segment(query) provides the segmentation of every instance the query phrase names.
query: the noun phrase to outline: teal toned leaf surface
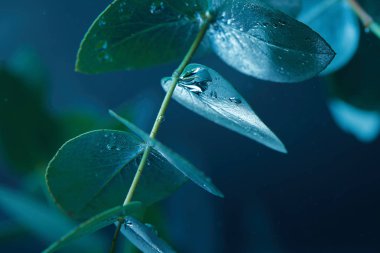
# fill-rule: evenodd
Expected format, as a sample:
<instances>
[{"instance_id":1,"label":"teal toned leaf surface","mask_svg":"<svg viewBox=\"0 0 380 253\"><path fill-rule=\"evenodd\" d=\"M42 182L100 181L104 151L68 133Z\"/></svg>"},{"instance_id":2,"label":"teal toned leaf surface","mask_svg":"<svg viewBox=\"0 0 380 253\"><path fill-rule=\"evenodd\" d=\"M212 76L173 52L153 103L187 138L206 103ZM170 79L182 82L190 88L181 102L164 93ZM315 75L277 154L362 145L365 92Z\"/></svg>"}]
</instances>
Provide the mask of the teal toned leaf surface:
<instances>
[{"instance_id":1,"label":"teal toned leaf surface","mask_svg":"<svg viewBox=\"0 0 380 253\"><path fill-rule=\"evenodd\" d=\"M137 202L132 202L125 206L119 206L106 211L84 222L74 229L65 235L45 250L42 252L47 253L54 252L60 248L75 240L87 235L91 234L117 221L119 217L124 217L128 215L138 214L142 212L143 210L141 203Z\"/></svg>"},{"instance_id":2,"label":"teal toned leaf surface","mask_svg":"<svg viewBox=\"0 0 380 253\"><path fill-rule=\"evenodd\" d=\"M380 113L375 111L367 111L359 109L338 99L336 99L329 102L329 106L333 117L338 126L344 130L345 132L353 134L357 139L364 142L368 142L373 141L379 136L380 132Z\"/></svg>"},{"instance_id":3,"label":"teal toned leaf surface","mask_svg":"<svg viewBox=\"0 0 380 253\"><path fill-rule=\"evenodd\" d=\"M302 0L264 0L264 2L266 2L271 6L276 9L280 10L290 16L295 17L298 15L302 7Z\"/></svg>"},{"instance_id":4,"label":"teal toned leaf surface","mask_svg":"<svg viewBox=\"0 0 380 253\"><path fill-rule=\"evenodd\" d=\"M204 0L189 0L185 1L171 0L116 0L106 8L106 9L95 21L87 33L81 44L77 59L76 68L78 71L86 73L98 73L110 71L143 68L172 61L177 59L183 57L192 43L199 29L199 19L198 14L208 9L208 1Z\"/></svg>"},{"instance_id":5,"label":"teal toned leaf surface","mask_svg":"<svg viewBox=\"0 0 380 253\"><path fill-rule=\"evenodd\" d=\"M76 225L68 219L68 218L56 210L37 200L32 197L0 185L0 210L4 213L8 214L10 217L44 242L52 242L68 231L70 229ZM97 237L94 237L90 239L93 241L89 247L89 240L82 241L78 244L75 244L73 249L79 250L79 248L83 250L86 249L95 252L101 252L104 245L104 241Z\"/></svg>"},{"instance_id":6,"label":"teal toned leaf surface","mask_svg":"<svg viewBox=\"0 0 380 253\"><path fill-rule=\"evenodd\" d=\"M136 126L125 119L121 117L112 111L109 111L111 115L122 123L130 130L136 134L161 154L166 159L179 171L184 175L191 180L196 184L212 194L223 198L223 194L213 184L209 178L182 157L172 151L156 140L152 140L146 133L141 130Z\"/></svg>"},{"instance_id":7,"label":"teal toned leaf surface","mask_svg":"<svg viewBox=\"0 0 380 253\"><path fill-rule=\"evenodd\" d=\"M346 0L342 0L338 1L334 0L309 0L304 3L302 12L299 17L299 20L303 22L319 33L332 47L337 52L336 56L332 62L321 74L329 74L339 69L345 65L351 60L358 48L360 37L360 27L358 19L350 6Z\"/></svg>"},{"instance_id":8,"label":"teal toned leaf surface","mask_svg":"<svg viewBox=\"0 0 380 253\"><path fill-rule=\"evenodd\" d=\"M101 212L119 205L124 201L146 146L142 139L132 133L110 130L97 130L80 135L64 144L50 163L47 169L46 179L50 191L57 204L71 216L78 219L87 219ZM167 197L185 183L187 179L159 152L153 149L149 157L148 162L135 193L134 199L148 205Z\"/></svg>"},{"instance_id":9,"label":"teal toned leaf surface","mask_svg":"<svg viewBox=\"0 0 380 253\"><path fill-rule=\"evenodd\" d=\"M297 21L285 14L272 8L260 1L238 0L240 1L227 1L219 11L220 15L217 18L216 22L212 24L208 33L209 42L218 56L231 66L244 73L261 79L279 82L298 82L313 77L326 68L334 57L335 53L322 37L305 25Z\"/></svg>"},{"instance_id":10,"label":"teal toned leaf surface","mask_svg":"<svg viewBox=\"0 0 380 253\"><path fill-rule=\"evenodd\" d=\"M128 216L125 220L120 231L126 238L140 250L145 253L173 253L175 252L166 242L159 238L153 228L147 225L132 217Z\"/></svg>"},{"instance_id":11,"label":"teal toned leaf surface","mask_svg":"<svg viewBox=\"0 0 380 253\"><path fill-rule=\"evenodd\" d=\"M181 76L178 84L173 95L174 99L187 108L216 123L276 150L282 152L286 153L286 149L280 140L276 136L259 118L244 99L234 88L231 84L215 71L205 66L198 64L191 64L186 67L184 72ZM171 78L163 78L162 85L166 92L172 84Z\"/></svg>"}]
</instances>

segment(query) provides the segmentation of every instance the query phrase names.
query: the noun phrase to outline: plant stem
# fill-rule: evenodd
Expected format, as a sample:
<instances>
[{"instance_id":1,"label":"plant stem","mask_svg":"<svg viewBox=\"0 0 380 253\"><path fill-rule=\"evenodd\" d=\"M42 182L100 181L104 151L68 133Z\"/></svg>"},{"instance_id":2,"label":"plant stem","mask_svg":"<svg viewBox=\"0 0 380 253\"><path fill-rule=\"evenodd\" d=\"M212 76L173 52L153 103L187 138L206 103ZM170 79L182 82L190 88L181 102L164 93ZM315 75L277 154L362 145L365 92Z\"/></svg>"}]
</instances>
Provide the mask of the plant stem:
<instances>
[{"instance_id":1,"label":"plant stem","mask_svg":"<svg viewBox=\"0 0 380 253\"><path fill-rule=\"evenodd\" d=\"M115 252L116 248L116 244L119 233L120 233L121 227L123 223L122 221L119 221L113 237L111 246L110 251L110 253L111 253Z\"/></svg>"},{"instance_id":2,"label":"plant stem","mask_svg":"<svg viewBox=\"0 0 380 253\"><path fill-rule=\"evenodd\" d=\"M172 82L170 87L162 103L151 131L150 136L151 139L155 139L162 122L175 89L178 83L180 76L192 58L199 47L213 19L212 15L207 11L202 18L202 23L199 32L196 37L190 48L177 69L176 69L172 75ZM135 192L140 179L146 164L152 147L149 144L145 149L132 183L123 205L128 205L131 201ZM110 253L114 253L117 239L120 231L122 222L119 221L119 223L114 235L112 242Z\"/></svg>"},{"instance_id":3,"label":"plant stem","mask_svg":"<svg viewBox=\"0 0 380 253\"><path fill-rule=\"evenodd\" d=\"M374 20L362 7L356 0L347 0L350 5L357 15L363 24L365 28L369 30L379 38L380 38L380 25L376 22Z\"/></svg>"}]
</instances>

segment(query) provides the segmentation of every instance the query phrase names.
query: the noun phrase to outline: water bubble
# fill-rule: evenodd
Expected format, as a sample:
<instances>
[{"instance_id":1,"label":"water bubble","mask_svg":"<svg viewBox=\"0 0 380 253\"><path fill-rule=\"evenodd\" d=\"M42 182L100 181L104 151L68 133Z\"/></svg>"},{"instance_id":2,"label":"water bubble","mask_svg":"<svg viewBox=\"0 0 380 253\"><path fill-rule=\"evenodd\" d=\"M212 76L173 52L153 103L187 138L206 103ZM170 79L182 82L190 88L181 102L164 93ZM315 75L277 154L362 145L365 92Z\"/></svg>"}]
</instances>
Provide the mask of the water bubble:
<instances>
[{"instance_id":1,"label":"water bubble","mask_svg":"<svg viewBox=\"0 0 380 253\"><path fill-rule=\"evenodd\" d=\"M217 99L218 97L217 92L215 91L211 91L210 95L211 97L212 98Z\"/></svg>"},{"instance_id":2,"label":"water bubble","mask_svg":"<svg viewBox=\"0 0 380 253\"><path fill-rule=\"evenodd\" d=\"M199 95L200 94L204 92L208 88L209 82L213 82L210 74L206 69L198 67L184 73L180 78L179 82L179 86L180 86L187 89L192 92Z\"/></svg>"},{"instance_id":3,"label":"water bubble","mask_svg":"<svg viewBox=\"0 0 380 253\"><path fill-rule=\"evenodd\" d=\"M240 99L236 97L233 97L229 98L230 102L232 102L236 104L241 104L242 103L241 99Z\"/></svg>"},{"instance_id":4,"label":"water bubble","mask_svg":"<svg viewBox=\"0 0 380 253\"><path fill-rule=\"evenodd\" d=\"M165 7L164 2L160 1L155 1L151 4L150 9L150 13L155 15L158 14L162 13L164 11Z\"/></svg>"},{"instance_id":5,"label":"water bubble","mask_svg":"<svg viewBox=\"0 0 380 253\"><path fill-rule=\"evenodd\" d=\"M105 20L104 19L100 19L98 22L99 27L103 27L107 24Z\"/></svg>"}]
</instances>

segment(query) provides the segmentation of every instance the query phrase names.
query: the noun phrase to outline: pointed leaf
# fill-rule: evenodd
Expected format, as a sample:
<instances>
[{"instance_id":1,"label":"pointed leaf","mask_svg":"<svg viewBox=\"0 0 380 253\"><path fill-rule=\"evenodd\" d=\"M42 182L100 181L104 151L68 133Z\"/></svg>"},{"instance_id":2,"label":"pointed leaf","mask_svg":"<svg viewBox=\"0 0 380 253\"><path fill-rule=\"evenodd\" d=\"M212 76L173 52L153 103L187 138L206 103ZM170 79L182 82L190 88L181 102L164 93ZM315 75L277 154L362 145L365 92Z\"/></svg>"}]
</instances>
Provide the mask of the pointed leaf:
<instances>
[{"instance_id":1,"label":"pointed leaf","mask_svg":"<svg viewBox=\"0 0 380 253\"><path fill-rule=\"evenodd\" d=\"M286 153L286 149L283 144L276 136L259 118L244 99L234 88L231 84L215 71L205 66L198 64L191 64L186 67L174 92L173 97L175 100L190 110L210 120L231 130L241 134L251 139L259 142L275 150ZM162 85L167 92L172 83L170 78L163 78Z\"/></svg>"},{"instance_id":2,"label":"pointed leaf","mask_svg":"<svg viewBox=\"0 0 380 253\"><path fill-rule=\"evenodd\" d=\"M295 17L298 15L301 10L302 4L302 0L264 0L264 2L265 2L274 8L275 8L285 13L290 16Z\"/></svg>"},{"instance_id":3,"label":"pointed leaf","mask_svg":"<svg viewBox=\"0 0 380 253\"><path fill-rule=\"evenodd\" d=\"M272 8L261 1L255 0L238 0L234 1L227 1L219 11L220 15L215 23L211 25L208 35L210 43L217 55L223 59L226 63L244 73L261 79L279 82L298 82L313 77L326 68L334 57L335 53L322 37L305 25L297 21L283 13Z\"/></svg>"},{"instance_id":4,"label":"pointed leaf","mask_svg":"<svg viewBox=\"0 0 380 253\"><path fill-rule=\"evenodd\" d=\"M43 251L43 253L47 253L54 252L69 243L82 237L93 233L107 226L112 224L117 221L120 217L124 217L128 215L138 214L142 212L143 210L142 204L139 202L132 202L125 206L119 206L106 211L84 222L65 235L60 239Z\"/></svg>"},{"instance_id":5,"label":"pointed leaf","mask_svg":"<svg viewBox=\"0 0 380 253\"><path fill-rule=\"evenodd\" d=\"M208 4L206 0L187 0L186 2L175 0L115 0L95 21L87 33L81 44L77 60L76 69L81 72L90 73L98 73L110 71L142 68L172 61L184 56L194 39L199 29L199 18L197 13L203 12L208 9Z\"/></svg>"},{"instance_id":6,"label":"pointed leaf","mask_svg":"<svg viewBox=\"0 0 380 253\"><path fill-rule=\"evenodd\" d=\"M98 130L83 134L65 143L48 165L46 178L49 189L57 204L72 217L79 219L87 219L110 208L120 205L124 200L128 192L146 145L142 139L132 133L110 130ZM134 196L134 200L142 201L146 206L169 196L187 181L186 177L170 164L166 158L153 148Z\"/></svg>"},{"instance_id":7,"label":"pointed leaf","mask_svg":"<svg viewBox=\"0 0 380 253\"><path fill-rule=\"evenodd\" d=\"M327 75L339 69L345 65L351 60L358 48L360 37L360 28L358 19L346 0L342 0L338 1L334 0L309 0L304 3L303 9L298 19L303 22L319 33L332 47L337 52L336 56L332 62L321 74Z\"/></svg>"},{"instance_id":8,"label":"pointed leaf","mask_svg":"<svg viewBox=\"0 0 380 253\"><path fill-rule=\"evenodd\" d=\"M218 189L204 173L199 170L179 155L172 151L156 140L151 139L148 134L147 134L141 130L136 126L112 111L110 111L111 116L123 123L126 127L137 135L150 145L156 150L166 159L179 171L184 175L191 180L196 184L212 194L217 195L215 196L223 197L223 195Z\"/></svg>"},{"instance_id":9,"label":"pointed leaf","mask_svg":"<svg viewBox=\"0 0 380 253\"><path fill-rule=\"evenodd\" d=\"M153 229L144 224L136 219L132 217L128 216L125 220L120 231L126 238L140 250L144 253L173 253L175 252L166 242L159 238Z\"/></svg>"}]
</instances>

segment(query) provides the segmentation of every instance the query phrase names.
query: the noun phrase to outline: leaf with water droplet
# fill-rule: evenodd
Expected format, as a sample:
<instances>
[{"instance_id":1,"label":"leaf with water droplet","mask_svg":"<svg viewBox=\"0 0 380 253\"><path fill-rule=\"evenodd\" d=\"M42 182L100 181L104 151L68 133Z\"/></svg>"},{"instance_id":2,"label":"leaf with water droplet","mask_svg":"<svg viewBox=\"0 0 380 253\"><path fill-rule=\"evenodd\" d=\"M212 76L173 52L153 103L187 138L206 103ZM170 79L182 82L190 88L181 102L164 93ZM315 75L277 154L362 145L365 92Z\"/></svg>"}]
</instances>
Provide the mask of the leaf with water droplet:
<instances>
[{"instance_id":1,"label":"leaf with water droplet","mask_svg":"<svg viewBox=\"0 0 380 253\"><path fill-rule=\"evenodd\" d=\"M259 118L244 99L235 89L231 84L215 71L205 66L198 64L191 64L186 67L184 74L180 77L178 85L174 91L173 98L178 102L187 108L216 123L276 150L282 152L286 153L286 149L280 140L276 136ZM171 85L171 78L164 78L162 81L163 88L167 91ZM203 91L197 93L195 87L199 87L198 91Z\"/></svg>"},{"instance_id":2,"label":"leaf with water droplet","mask_svg":"<svg viewBox=\"0 0 380 253\"><path fill-rule=\"evenodd\" d=\"M143 205L139 202L132 202L125 206L118 206L111 209L105 211L97 215L82 223L62 237L57 241L44 250L43 253L49 253L54 252L70 243L75 240L87 235L91 234L116 222L120 218L131 215L140 215L143 211Z\"/></svg>"},{"instance_id":3,"label":"leaf with water droplet","mask_svg":"<svg viewBox=\"0 0 380 253\"><path fill-rule=\"evenodd\" d=\"M340 69L350 61L358 49L360 37L360 29L359 22L351 7L346 1L326 0L309 0L304 3L302 11L298 19L308 25L322 36L332 47L337 52L336 56L332 62L321 74L327 75Z\"/></svg>"},{"instance_id":4,"label":"leaf with water droplet","mask_svg":"<svg viewBox=\"0 0 380 253\"><path fill-rule=\"evenodd\" d=\"M265 2L274 8L275 8L285 13L290 16L295 17L300 13L302 6L302 0L264 0L264 2Z\"/></svg>"},{"instance_id":5,"label":"leaf with water droplet","mask_svg":"<svg viewBox=\"0 0 380 253\"><path fill-rule=\"evenodd\" d=\"M47 183L51 194L58 205L70 216L77 219L87 219L101 212L119 205L124 201L146 146L145 141L141 138L131 133L111 130L98 130L83 134L65 143L48 165L46 176ZM146 206L169 196L187 181L186 177L180 172L157 150L152 149L148 158L149 164L145 168L133 199L143 202Z\"/></svg>"},{"instance_id":6,"label":"leaf with water droplet","mask_svg":"<svg viewBox=\"0 0 380 253\"><path fill-rule=\"evenodd\" d=\"M152 230L152 228L144 224L138 220L132 217L128 216L125 220L120 231L126 238L140 250L145 253L174 253L175 251Z\"/></svg>"},{"instance_id":7,"label":"leaf with water droplet","mask_svg":"<svg viewBox=\"0 0 380 253\"><path fill-rule=\"evenodd\" d=\"M313 77L326 68L335 56L334 52L324 39L310 28L287 15L270 7L261 1L253 0L239 0L235 1L226 1L219 11L220 15L217 17L216 22L211 25L208 35L211 46L219 57L223 59L229 65L246 74L262 79L278 82L299 82Z\"/></svg>"},{"instance_id":8,"label":"leaf with water droplet","mask_svg":"<svg viewBox=\"0 0 380 253\"><path fill-rule=\"evenodd\" d=\"M204 173L196 168L190 163L182 157L171 150L156 140L151 139L148 134L147 134L130 122L118 115L112 111L110 111L110 115L119 121L123 124L130 130L150 145L166 159L179 171L189 179L202 188L214 195L219 197L223 197L223 195L220 191Z\"/></svg>"},{"instance_id":9,"label":"leaf with water droplet","mask_svg":"<svg viewBox=\"0 0 380 253\"><path fill-rule=\"evenodd\" d=\"M81 44L78 54L76 66L76 70L85 73L99 73L118 70L135 69L143 68L167 62L173 61L184 56L190 46L198 33L200 20L198 14L206 11L209 5L207 0L189 0L185 1L171 0L114 0L94 22L85 36Z\"/></svg>"}]
</instances>

